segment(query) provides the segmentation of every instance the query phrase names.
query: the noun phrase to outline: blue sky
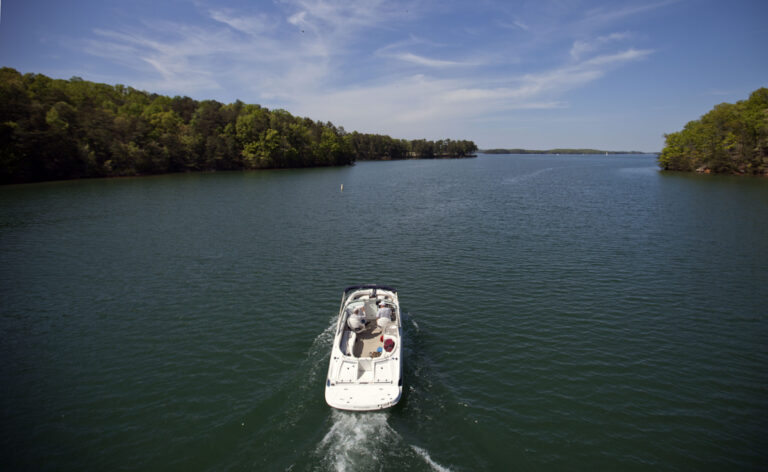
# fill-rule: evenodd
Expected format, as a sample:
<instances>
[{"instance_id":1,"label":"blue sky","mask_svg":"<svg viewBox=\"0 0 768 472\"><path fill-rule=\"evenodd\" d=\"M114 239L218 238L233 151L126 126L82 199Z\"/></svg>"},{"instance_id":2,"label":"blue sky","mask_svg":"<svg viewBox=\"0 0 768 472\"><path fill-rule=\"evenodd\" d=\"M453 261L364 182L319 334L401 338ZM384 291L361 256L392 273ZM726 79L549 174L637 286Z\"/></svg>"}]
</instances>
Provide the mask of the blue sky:
<instances>
[{"instance_id":1,"label":"blue sky","mask_svg":"<svg viewBox=\"0 0 768 472\"><path fill-rule=\"evenodd\" d=\"M768 84L768 0L549 1L355 0L153 0L82 0L76 1L4 0L0 5L0 66L66 79L75 76L98 82L124 84L152 92L229 102L239 99L364 132L387 134L397 138L472 139L482 148L515 147L534 149L565 147L657 151L663 147L663 133L675 131L720 103L745 99L751 91Z\"/></svg>"}]
</instances>

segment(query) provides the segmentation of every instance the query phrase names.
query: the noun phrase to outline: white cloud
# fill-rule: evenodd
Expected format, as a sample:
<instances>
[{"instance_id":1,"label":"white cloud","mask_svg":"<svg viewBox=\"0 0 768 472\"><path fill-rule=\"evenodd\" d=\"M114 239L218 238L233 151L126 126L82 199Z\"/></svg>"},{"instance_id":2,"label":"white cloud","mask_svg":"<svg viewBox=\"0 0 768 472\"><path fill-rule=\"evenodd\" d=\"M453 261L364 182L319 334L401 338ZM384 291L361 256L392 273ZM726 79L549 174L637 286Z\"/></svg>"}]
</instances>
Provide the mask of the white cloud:
<instances>
[{"instance_id":1,"label":"white cloud","mask_svg":"<svg viewBox=\"0 0 768 472\"><path fill-rule=\"evenodd\" d=\"M287 20L287 22L295 26L299 26L299 27L310 24L306 21L307 11L301 11L290 16Z\"/></svg>"},{"instance_id":2,"label":"white cloud","mask_svg":"<svg viewBox=\"0 0 768 472\"><path fill-rule=\"evenodd\" d=\"M422 133L440 123L444 126L448 123L467 122L485 116L517 110L562 108L568 106L558 98L568 91L599 79L612 67L648 56L653 51L629 49L622 52L597 56L584 61L535 74L528 74L508 79L505 84L497 83L484 79L445 79L424 75L416 75L405 78L392 78L372 85L338 90L320 95L306 95L297 97L296 109L301 115L322 116L350 128L372 132L382 132L411 138L415 128Z\"/></svg>"},{"instance_id":3,"label":"white cloud","mask_svg":"<svg viewBox=\"0 0 768 472\"><path fill-rule=\"evenodd\" d=\"M586 54L594 52L603 49L612 43L631 39L632 35L628 32L623 32L621 33L612 33L608 35L598 37L592 40L578 40L574 41L570 54L573 58L578 60Z\"/></svg>"},{"instance_id":4,"label":"white cloud","mask_svg":"<svg viewBox=\"0 0 768 472\"><path fill-rule=\"evenodd\" d=\"M264 14L252 16L243 16L239 15L234 12L226 10L210 10L209 13L211 18L232 28L245 34L252 35L256 35L270 32L275 30L275 25L274 21Z\"/></svg>"},{"instance_id":5,"label":"white cloud","mask_svg":"<svg viewBox=\"0 0 768 472\"><path fill-rule=\"evenodd\" d=\"M412 63L433 68L438 68L462 66L469 66L473 64L469 63L465 63L457 61L433 59L410 53L398 53L391 56L402 61L403 61Z\"/></svg>"},{"instance_id":6,"label":"white cloud","mask_svg":"<svg viewBox=\"0 0 768 472\"><path fill-rule=\"evenodd\" d=\"M653 53L653 50L637 50L632 48L625 51L613 54L603 55L591 58L583 63L584 66L600 66L609 65L617 63L631 61L644 58Z\"/></svg>"},{"instance_id":7,"label":"white cloud","mask_svg":"<svg viewBox=\"0 0 768 472\"><path fill-rule=\"evenodd\" d=\"M679 2L682 0L666 0L658 2L633 5L612 9L601 7L593 9L587 12L585 16L585 21L591 23L610 23L628 17L665 7Z\"/></svg>"},{"instance_id":8,"label":"white cloud","mask_svg":"<svg viewBox=\"0 0 768 472\"><path fill-rule=\"evenodd\" d=\"M198 96L235 85L237 89L255 91L254 95L240 98L257 102L261 97L292 94L294 88L305 88L321 81L329 74L328 59L330 54L326 44L297 34L285 39L273 33L263 17L255 16L239 19L219 11L211 11L210 16L220 25L213 27L191 26L169 22L145 22L142 28L115 30L98 29L94 31L95 37L84 44L86 52L132 68L139 74L140 79L133 81L133 85L162 93Z\"/></svg>"},{"instance_id":9,"label":"white cloud","mask_svg":"<svg viewBox=\"0 0 768 472\"><path fill-rule=\"evenodd\" d=\"M307 28L324 37L336 38L345 37L363 28L381 26L401 15L401 10L396 3L383 0L359 0L352 2L345 0L284 0L283 3L295 12L288 17L287 21L295 26Z\"/></svg>"},{"instance_id":10,"label":"white cloud","mask_svg":"<svg viewBox=\"0 0 768 472\"><path fill-rule=\"evenodd\" d=\"M528 31L530 30L530 27L521 21L517 20L513 22L513 24L523 30Z\"/></svg>"}]
</instances>

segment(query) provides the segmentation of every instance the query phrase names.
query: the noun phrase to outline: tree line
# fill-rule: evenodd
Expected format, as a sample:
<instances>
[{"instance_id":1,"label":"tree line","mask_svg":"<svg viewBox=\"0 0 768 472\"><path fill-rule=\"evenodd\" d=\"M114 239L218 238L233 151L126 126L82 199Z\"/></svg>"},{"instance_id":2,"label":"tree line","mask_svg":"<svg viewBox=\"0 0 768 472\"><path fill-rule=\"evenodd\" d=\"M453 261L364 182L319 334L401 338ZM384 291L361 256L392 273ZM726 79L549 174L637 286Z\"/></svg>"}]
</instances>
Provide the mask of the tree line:
<instances>
[{"instance_id":1,"label":"tree line","mask_svg":"<svg viewBox=\"0 0 768 472\"><path fill-rule=\"evenodd\" d=\"M214 100L197 101L189 97L170 97L138 90L122 85L110 85L86 81L76 77L69 80L53 79L41 74L22 74L12 68L1 68L0 73L0 183L9 183L81 178L142 175L181 172L350 165L358 160L453 157L469 157L478 149L472 141L453 141L401 140L374 134L350 133L332 124L294 116L284 110L270 110L264 107L239 101L225 105Z\"/></svg>"},{"instance_id":2,"label":"tree line","mask_svg":"<svg viewBox=\"0 0 768 472\"><path fill-rule=\"evenodd\" d=\"M683 130L665 135L665 146L658 159L659 164L664 170L695 171L709 173L720 173L768 175L768 88L760 88L750 94L749 98L733 104L725 103L717 105L698 120L688 122Z\"/></svg>"},{"instance_id":3,"label":"tree line","mask_svg":"<svg viewBox=\"0 0 768 472\"><path fill-rule=\"evenodd\" d=\"M591 149L555 148L557 149L543 150L513 149L489 149L479 151L485 154L558 154L581 155L589 155L604 154L615 155L638 154L648 154L641 151L610 151Z\"/></svg>"},{"instance_id":4,"label":"tree line","mask_svg":"<svg viewBox=\"0 0 768 472\"><path fill-rule=\"evenodd\" d=\"M447 139L435 141L429 141L424 139L412 140L395 139L385 135L371 134L362 134L355 131L345 136L350 144L357 160L389 160L415 158L423 159L475 157L478 148L473 141Z\"/></svg>"}]
</instances>

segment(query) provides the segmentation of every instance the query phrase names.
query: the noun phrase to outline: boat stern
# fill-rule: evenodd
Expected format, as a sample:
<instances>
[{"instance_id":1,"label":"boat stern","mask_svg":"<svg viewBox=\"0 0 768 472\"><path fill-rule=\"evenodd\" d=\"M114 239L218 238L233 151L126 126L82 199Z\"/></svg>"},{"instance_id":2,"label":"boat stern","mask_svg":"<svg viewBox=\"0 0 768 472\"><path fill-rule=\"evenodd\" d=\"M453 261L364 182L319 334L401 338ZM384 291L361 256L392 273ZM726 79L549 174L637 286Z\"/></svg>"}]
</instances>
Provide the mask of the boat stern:
<instances>
[{"instance_id":1,"label":"boat stern","mask_svg":"<svg viewBox=\"0 0 768 472\"><path fill-rule=\"evenodd\" d=\"M339 384L331 385L330 381L326 381L325 398L328 405L336 409L355 411L372 411L384 409L394 406L400 400L402 393L402 386L389 384Z\"/></svg>"}]
</instances>

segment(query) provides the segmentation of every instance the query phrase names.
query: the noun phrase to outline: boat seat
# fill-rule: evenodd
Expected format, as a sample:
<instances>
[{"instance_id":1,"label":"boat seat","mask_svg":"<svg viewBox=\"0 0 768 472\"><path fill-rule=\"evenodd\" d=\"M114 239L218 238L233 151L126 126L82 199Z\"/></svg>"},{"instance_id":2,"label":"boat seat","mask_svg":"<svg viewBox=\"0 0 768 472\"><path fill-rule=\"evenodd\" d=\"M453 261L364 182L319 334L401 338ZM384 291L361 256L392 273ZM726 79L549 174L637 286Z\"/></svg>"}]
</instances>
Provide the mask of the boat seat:
<instances>
[{"instance_id":1,"label":"boat seat","mask_svg":"<svg viewBox=\"0 0 768 472\"><path fill-rule=\"evenodd\" d=\"M371 320L376 319L377 314L378 310L377 303L375 299L371 300L367 300L365 303L365 315L366 319Z\"/></svg>"},{"instance_id":2,"label":"boat seat","mask_svg":"<svg viewBox=\"0 0 768 472\"><path fill-rule=\"evenodd\" d=\"M349 333L349 337L347 341L346 351L346 355L350 355L351 356L353 355L353 351L356 340L357 335L355 332L351 331Z\"/></svg>"}]
</instances>

